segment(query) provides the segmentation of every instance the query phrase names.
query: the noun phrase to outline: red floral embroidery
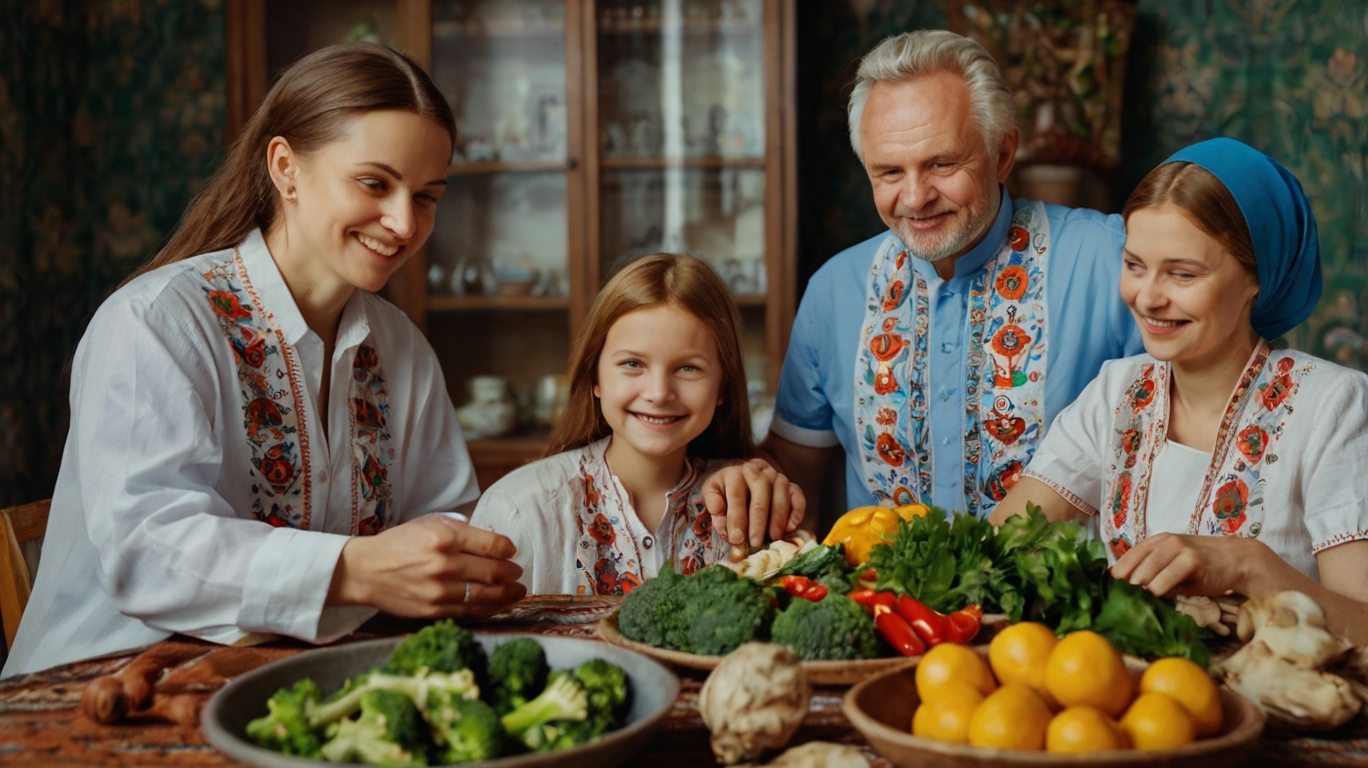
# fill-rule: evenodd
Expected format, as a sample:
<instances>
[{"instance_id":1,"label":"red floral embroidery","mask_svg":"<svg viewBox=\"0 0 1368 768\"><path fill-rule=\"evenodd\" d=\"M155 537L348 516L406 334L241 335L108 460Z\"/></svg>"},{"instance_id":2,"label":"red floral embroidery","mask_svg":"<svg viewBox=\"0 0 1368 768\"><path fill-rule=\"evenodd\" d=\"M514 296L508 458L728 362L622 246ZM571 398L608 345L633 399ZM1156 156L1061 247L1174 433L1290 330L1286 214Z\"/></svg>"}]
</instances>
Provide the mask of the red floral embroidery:
<instances>
[{"instance_id":1,"label":"red floral embroidery","mask_svg":"<svg viewBox=\"0 0 1368 768\"><path fill-rule=\"evenodd\" d=\"M693 533L701 540L706 540L711 536L712 528L711 516L705 509L700 511L695 516L692 526Z\"/></svg>"},{"instance_id":2,"label":"red floral embroidery","mask_svg":"<svg viewBox=\"0 0 1368 768\"><path fill-rule=\"evenodd\" d=\"M616 538L615 533L611 524L604 514L598 513L594 519L588 530L590 537L601 544L605 545L609 545L613 544Z\"/></svg>"},{"instance_id":3,"label":"red floral embroidery","mask_svg":"<svg viewBox=\"0 0 1368 768\"><path fill-rule=\"evenodd\" d=\"M357 424L359 427L371 429L383 429L385 425L385 419L377 404L368 401L360 398L353 398L352 402Z\"/></svg>"},{"instance_id":4,"label":"red floral embroidery","mask_svg":"<svg viewBox=\"0 0 1368 768\"><path fill-rule=\"evenodd\" d=\"M690 575L703 568L705 564L697 554L691 553L681 558L679 562L679 573L683 575Z\"/></svg>"},{"instance_id":5,"label":"red floral embroidery","mask_svg":"<svg viewBox=\"0 0 1368 768\"><path fill-rule=\"evenodd\" d=\"M891 311L897 308L903 301L906 295L906 288L905 283L901 280L893 280L888 286L886 290L882 305L885 312Z\"/></svg>"},{"instance_id":6,"label":"red floral embroidery","mask_svg":"<svg viewBox=\"0 0 1368 768\"><path fill-rule=\"evenodd\" d=\"M1024 469L1023 465L1020 461L1014 460L1009 462L993 474L987 481L985 485L985 493L995 501L1001 501L1007 493L1019 480Z\"/></svg>"},{"instance_id":7,"label":"red floral embroidery","mask_svg":"<svg viewBox=\"0 0 1368 768\"><path fill-rule=\"evenodd\" d=\"M1258 463L1262 457L1268 445L1269 437L1268 433L1256 424L1247 427L1238 434L1236 443L1239 450L1250 463Z\"/></svg>"},{"instance_id":8,"label":"red floral embroidery","mask_svg":"<svg viewBox=\"0 0 1368 768\"><path fill-rule=\"evenodd\" d=\"M277 495L283 495L289 490L296 476L296 472L292 458L287 453L285 444L278 444L268 449L258 467L263 476L275 491Z\"/></svg>"},{"instance_id":9,"label":"red floral embroidery","mask_svg":"<svg viewBox=\"0 0 1368 768\"><path fill-rule=\"evenodd\" d=\"M882 426L890 426L896 423L897 419L897 413L894 409L886 407L881 407L876 414L876 423Z\"/></svg>"},{"instance_id":10,"label":"red floral embroidery","mask_svg":"<svg viewBox=\"0 0 1368 768\"><path fill-rule=\"evenodd\" d=\"M596 595L624 594L623 585L619 580L616 564L610 558L604 557L596 562L594 571L596 575Z\"/></svg>"},{"instance_id":11,"label":"red floral embroidery","mask_svg":"<svg viewBox=\"0 0 1368 768\"><path fill-rule=\"evenodd\" d=\"M229 291L221 290L207 291L207 296L217 315L230 320L239 319L248 319L252 317L251 312L242 306L240 301L236 295Z\"/></svg>"},{"instance_id":12,"label":"red floral embroidery","mask_svg":"<svg viewBox=\"0 0 1368 768\"><path fill-rule=\"evenodd\" d=\"M1292 391L1292 383L1290 375L1284 374L1273 379L1266 385L1259 390L1259 396L1264 408L1268 410L1272 410L1280 406Z\"/></svg>"},{"instance_id":13,"label":"red floral embroidery","mask_svg":"<svg viewBox=\"0 0 1368 768\"><path fill-rule=\"evenodd\" d=\"M264 431L277 441L284 440L284 434L281 428L284 422L284 417L277 404L267 397L258 397L251 401L245 408L245 414L247 418L247 428L249 437L256 443L263 443L267 438L261 433Z\"/></svg>"},{"instance_id":14,"label":"red floral embroidery","mask_svg":"<svg viewBox=\"0 0 1368 768\"><path fill-rule=\"evenodd\" d=\"M384 527L380 517L376 515L372 515L361 521L358 527L358 534L364 536L370 536L378 534Z\"/></svg>"},{"instance_id":15,"label":"red floral embroidery","mask_svg":"<svg viewBox=\"0 0 1368 768\"><path fill-rule=\"evenodd\" d=\"M879 434L876 443L876 450L879 456L887 463L892 466L901 466L906 459L906 451L893 437L889 432Z\"/></svg>"},{"instance_id":16,"label":"red floral embroidery","mask_svg":"<svg viewBox=\"0 0 1368 768\"><path fill-rule=\"evenodd\" d=\"M1157 386L1153 378L1147 377L1137 385L1132 398L1132 409L1136 414L1147 407L1153 402L1156 392Z\"/></svg>"},{"instance_id":17,"label":"red floral embroidery","mask_svg":"<svg viewBox=\"0 0 1368 768\"><path fill-rule=\"evenodd\" d=\"M875 375L874 384L875 392L880 395L886 395L898 390L899 386L897 381L889 367L885 366L880 366Z\"/></svg>"},{"instance_id":18,"label":"red floral embroidery","mask_svg":"<svg viewBox=\"0 0 1368 768\"><path fill-rule=\"evenodd\" d=\"M1114 528L1120 529L1125 523L1128 517L1129 507L1132 489L1132 479L1130 473L1123 473L1119 477L1112 499L1111 508L1113 516L1112 520Z\"/></svg>"},{"instance_id":19,"label":"red floral embroidery","mask_svg":"<svg viewBox=\"0 0 1368 768\"><path fill-rule=\"evenodd\" d=\"M1012 265L1003 270L995 280L995 287L999 294L1008 300L1016 300L1025 295L1028 287L1028 275L1025 269L1019 265Z\"/></svg>"},{"instance_id":20,"label":"red floral embroidery","mask_svg":"<svg viewBox=\"0 0 1368 768\"><path fill-rule=\"evenodd\" d=\"M1131 545L1124 535L1109 540L1109 545L1114 556L1118 559L1131 549Z\"/></svg>"},{"instance_id":21,"label":"red floral embroidery","mask_svg":"<svg viewBox=\"0 0 1368 768\"><path fill-rule=\"evenodd\" d=\"M1029 234L1027 230L1020 226L1012 226L1009 231L1008 245L1014 251L1024 251L1029 244Z\"/></svg>"},{"instance_id":22,"label":"red floral embroidery","mask_svg":"<svg viewBox=\"0 0 1368 768\"><path fill-rule=\"evenodd\" d=\"M1021 327L1015 324L1006 324L994 336L992 340L992 346L1000 354L1012 358L1020 354L1023 350L1032 340Z\"/></svg>"},{"instance_id":23,"label":"red floral embroidery","mask_svg":"<svg viewBox=\"0 0 1368 768\"><path fill-rule=\"evenodd\" d=\"M900 335L886 333L877 335L871 338L869 345L871 353L881 362L887 362L899 353L907 344L906 340Z\"/></svg>"},{"instance_id":24,"label":"red floral embroidery","mask_svg":"<svg viewBox=\"0 0 1368 768\"><path fill-rule=\"evenodd\" d=\"M1228 534L1235 534L1240 530L1246 518L1245 512L1248 502L1248 489L1245 483L1237 478L1224 484L1217 490L1212 508L1220 526Z\"/></svg>"}]
</instances>

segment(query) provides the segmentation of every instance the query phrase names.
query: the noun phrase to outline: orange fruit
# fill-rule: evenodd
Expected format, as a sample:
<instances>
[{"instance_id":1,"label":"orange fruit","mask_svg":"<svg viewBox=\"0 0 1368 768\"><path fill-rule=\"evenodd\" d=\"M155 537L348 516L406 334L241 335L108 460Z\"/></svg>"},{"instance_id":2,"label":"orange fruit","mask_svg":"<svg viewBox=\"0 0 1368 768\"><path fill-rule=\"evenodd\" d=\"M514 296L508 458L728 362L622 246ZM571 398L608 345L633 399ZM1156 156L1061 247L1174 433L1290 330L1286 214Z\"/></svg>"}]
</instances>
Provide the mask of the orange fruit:
<instances>
[{"instance_id":1,"label":"orange fruit","mask_svg":"<svg viewBox=\"0 0 1368 768\"><path fill-rule=\"evenodd\" d=\"M1182 706L1164 694L1154 693L1145 693L1136 698L1120 720L1120 727L1128 736L1133 747L1138 750L1156 750L1173 748L1192 742L1196 736L1195 727L1192 718Z\"/></svg>"},{"instance_id":2,"label":"orange fruit","mask_svg":"<svg viewBox=\"0 0 1368 768\"><path fill-rule=\"evenodd\" d=\"M959 744L967 744L969 723L974 712L984 699L983 693L968 685L954 682L944 684L937 690L934 698L922 701L914 714L912 725L913 735Z\"/></svg>"},{"instance_id":3,"label":"orange fruit","mask_svg":"<svg viewBox=\"0 0 1368 768\"><path fill-rule=\"evenodd\" d=\"M918 694L924 703L935 699L937 689L948 683L957 683L967 685L985 696L993 692L997 686L987 662L981 655L962 645L951 643L943 643L928 650L917 663L915 681Z\"/></svg>"},{"instance_id":4,"label":"orange fruit","mask_svg":"<svg viewBox=\"0 0 1368 768\"><path fill-rule=\"evenodd\" d=\"M1084 630L1071 633L1058 642L1047 660L1045 671L1045 686L1049 693L1061 707L1087 705L1095 707L1111 717L1120 716L1131 702L1134 684L1121 655L1109 641L1094 632Z\"/></svg>"},{"instance_id":5,"label":"orange fruit","mask_svg":"<svg viewBox=\"0 0 1368 768\"><path fill-rule=\"evenodd\" d=\"M1050 721L1046 736L1046 750L1050 752L1086 754L1105 751L1127 749L1129 740L1116 722L1095 707L1081 705L1068 708L1058 714Z\"/></svg>"},{"instance_id":6,"label":"orange fruit","mask_svg":"<svg viewBox=\"0 0 1368 768\"><path fill-rule=\"evenodd\" d=\"M987 697L974 712L969 723L968 742L974 746L1024 750L1042 750L1045 745L1046 734L1052 715L1049 706L1041 696L1028 686L1013 683L999 688Z\"/></svg>"},{"instance_id":7,"label":"orange fruit","mask_svg":"<svg viewBox=\"0 0 1368 768\"><path fill-rule=\"evenodd\" d=\"M1003 685L1015 683L1025 684L1043 694L1047 691L1044 680L1046 665L1051 653L1059 641L1053 630L1042 624L1031 622L1022 622L1005 628L991 640L989 647L989 660L991 668L997 679Z\"/></svg>"},{"instance_id":8,"label":"orange fruit","mask_svg":"<svg viewBox=\"0 0 1368 768\"><path fill-rule=\"evenodd\" d=\"M1159 693L1169 696L1184 708L1193 719L1197 737L1213 735L1219 731L1223 722L1223 711L1219 691L1214 681L1202 667L1187 659L1176 657L1158 659L1146 669L1141 678L1139 689L1141 693Z\"/></svg>"}]
</instances>

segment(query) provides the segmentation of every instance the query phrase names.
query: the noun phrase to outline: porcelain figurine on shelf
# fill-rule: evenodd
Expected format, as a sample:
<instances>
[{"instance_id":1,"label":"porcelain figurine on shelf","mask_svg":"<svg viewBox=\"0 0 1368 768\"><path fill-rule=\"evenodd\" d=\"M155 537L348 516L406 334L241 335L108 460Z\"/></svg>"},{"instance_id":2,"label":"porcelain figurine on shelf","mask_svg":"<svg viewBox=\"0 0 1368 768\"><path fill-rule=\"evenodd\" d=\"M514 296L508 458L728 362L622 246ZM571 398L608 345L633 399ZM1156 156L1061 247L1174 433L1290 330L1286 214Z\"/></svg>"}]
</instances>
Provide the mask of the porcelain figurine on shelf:
<instances>
[{"instance_id":1,"label":"porcelain figurine on shelf","mask_svg":"<svg viewBox=\"0 0 1368 768\"><path fill-rule=\"evenodd\" d=\"M471 401L457 411L457 417L466 436L471 439L477 439L502 436L511 431L516 422L516 406L510 394L505 379L495 376L476 376L469 381Z\"/></svg>"}]
</instances>

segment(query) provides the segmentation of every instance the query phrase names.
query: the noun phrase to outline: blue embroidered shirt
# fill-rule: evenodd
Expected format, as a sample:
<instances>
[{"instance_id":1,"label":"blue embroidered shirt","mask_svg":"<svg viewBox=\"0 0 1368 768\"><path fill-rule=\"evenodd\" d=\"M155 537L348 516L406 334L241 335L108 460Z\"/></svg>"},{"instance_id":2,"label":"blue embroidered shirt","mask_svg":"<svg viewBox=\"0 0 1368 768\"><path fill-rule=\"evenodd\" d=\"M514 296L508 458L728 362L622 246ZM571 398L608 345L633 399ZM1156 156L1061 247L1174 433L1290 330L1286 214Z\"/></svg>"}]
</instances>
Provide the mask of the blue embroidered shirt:
<instances>
[{"instance_id":1,"label":"blue embroidered shirt","mask_svg":"<svg viewBox=\"0 0 1368 768\"><path fill-rule=\"evenodd\" d=\"M811 277L797 314L781 375L772 432L806 447L843 447L846 453L847 507L875 504L862 472L854 420L853 385L855 358L864 317L864 301L874 256L888 231L838 253ZM1051 240L1046 286L1050 351L1047 359L1045 408L1047 424L1094 378L1104 361L1143 352L1140 335L1118 291L1125 234L1121 216L1046 204ZM929 366L937 385L927 396L932 460L934 475L931 503L949 510L965 510L964 481L966 386L969 320L967 310L970 283L1007 240L1013 208L1012 200L1003 189L1000 211L989 233L980 244L955 262L956 274L948 280L939 277L932 263L913 258L913 269L927 281L929 293Z\"/></svg>"}]
</instances>

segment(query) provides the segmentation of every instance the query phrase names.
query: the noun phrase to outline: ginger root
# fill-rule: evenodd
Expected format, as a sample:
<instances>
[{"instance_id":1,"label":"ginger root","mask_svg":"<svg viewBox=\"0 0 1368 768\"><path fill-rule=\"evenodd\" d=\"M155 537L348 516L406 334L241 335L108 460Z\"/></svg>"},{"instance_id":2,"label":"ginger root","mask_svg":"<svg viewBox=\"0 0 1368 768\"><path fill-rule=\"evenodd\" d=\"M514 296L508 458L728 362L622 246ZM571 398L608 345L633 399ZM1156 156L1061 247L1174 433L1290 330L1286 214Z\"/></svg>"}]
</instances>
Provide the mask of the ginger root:
<instances>
[{"instance_id":1,"label":"ginger root","mask_svg":"<svg viewBox=\"0 0 1368 768\"><path fill-rule=\"evenodd\" d=\"M711 747L720 763L731 765L759 758L765 751L783 749L806 717L811 696L811 686L799 659L783 646L771 643L749 642L741 646L723 659L708 677L700 691L698 705L701 716L711 733Z\"/></svg>"}]
</instances>

